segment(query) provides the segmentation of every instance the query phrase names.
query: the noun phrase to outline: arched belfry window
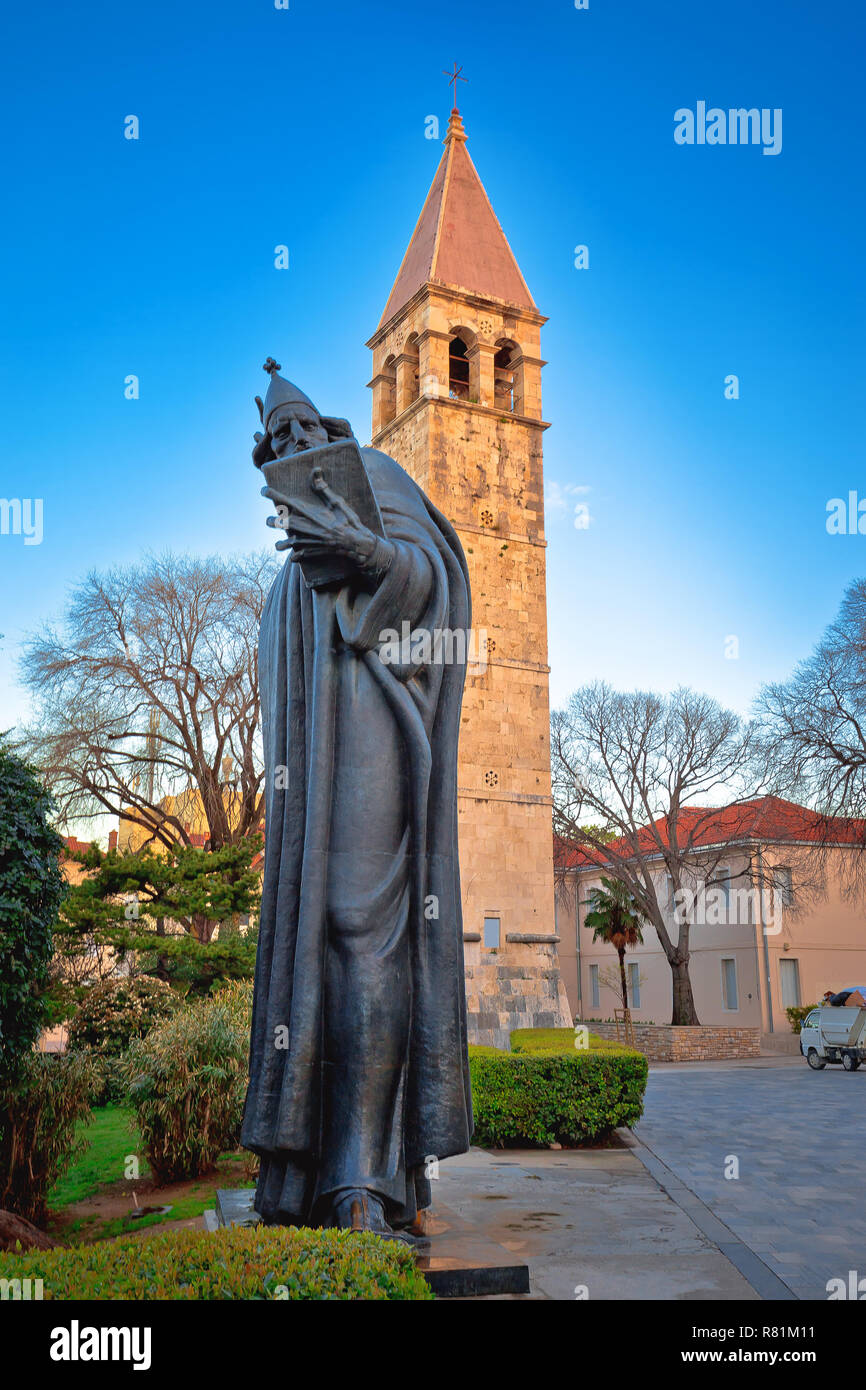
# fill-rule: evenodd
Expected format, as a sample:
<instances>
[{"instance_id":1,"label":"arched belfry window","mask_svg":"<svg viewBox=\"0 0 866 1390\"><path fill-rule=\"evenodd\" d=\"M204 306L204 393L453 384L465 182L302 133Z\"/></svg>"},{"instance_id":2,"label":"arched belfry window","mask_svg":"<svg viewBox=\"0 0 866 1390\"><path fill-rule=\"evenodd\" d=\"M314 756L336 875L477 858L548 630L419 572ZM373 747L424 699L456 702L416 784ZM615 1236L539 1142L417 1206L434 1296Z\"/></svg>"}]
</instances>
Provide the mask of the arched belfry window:
<instances>
[{"instance_id":1,"label":"arched belfry window","mask_svg":"<svg viewBox=\"0 0 866 1390\"><path fill-rule=\"evenodd\" d=\"M396 361L396 413L399 414L410 406L419 396L419 343L417 333L412 333L407 339L402 352Z\"/></svg>"},{"instance_id":2,"label":"arched belfry window","mask_svg":"<svg viewBox=\"0 0 866 1390\"><path fill-rule=\"evenodd\" d=\"M469 400L469 362L467 354L467 342L460 336L456 336L450 340L449 349L449 395L452 399Z\"/></svg>"},{"instance_id":3,"label":"arched belfry window","mask_svg":"<svg viewBox=\"0 0 866 1390\"><path fill-rule=\"evenodd\" d=\"M419 341L417 333L412 333L407 340L404 351L411 363L411 369L409 375L413 400L419 396L419 384L420 380L419 369Z\"/></svg>"},{"instance_id":4,"label":"arched belfry window","mask_svg":"<svg viewBox=\"0 0 866 1390\"><path fill-rule=\"evenodd\" d=\"M382 366L381 401L381 425L387 424L396 417L396 360L393 355L389 355Z\"/></svg>"},{"instance_id":5,"label":"arched belfry window","mask_svg":"<svg viewBox=\"0 0 866 1390\"><path fill-rule=\"evenodd\" d=\"M523 413L523 359L519 346L511 340L503 339L496 344L496 352L494 358L494 406L506 412Z\"/></svg>"}]
</instances>

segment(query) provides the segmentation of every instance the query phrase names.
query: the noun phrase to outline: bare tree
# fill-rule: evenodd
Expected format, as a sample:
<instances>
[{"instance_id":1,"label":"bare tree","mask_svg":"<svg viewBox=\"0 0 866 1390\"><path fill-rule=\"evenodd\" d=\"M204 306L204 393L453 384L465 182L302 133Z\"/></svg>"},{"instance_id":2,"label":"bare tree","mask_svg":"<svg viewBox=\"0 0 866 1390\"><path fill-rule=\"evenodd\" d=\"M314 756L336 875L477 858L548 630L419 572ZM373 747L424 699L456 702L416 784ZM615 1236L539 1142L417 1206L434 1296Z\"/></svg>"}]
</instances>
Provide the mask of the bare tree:
<instances>
[{"instance_id":1,"label":"bare tree","mask_svg":"<svg viewBox=\"0 0 866 1390\"><path fill-rule=\"evenodd\" d=\"M668 697L645 692L621 693L600 682L578 689L565 710L553 713L551 738L555 828L560 846L581 851L629 890L637 911L653 924L673 974L672 1024L698 1024L689 972L689 936L694 914L685 905L698 900L698 894L728 881L717 872L730 857L731 847L746 840L754 818L755 783L751 728L708 696L681 689ZM678 905L673 935L669 928L671 900ZM659 892L665 875L669 880L670 900L666 891Z\"/></svg>"},{"instance_id":2,"label":"bare tree","mask_svg":"<svg viewBox=\"0 0 866 1390\"><path fill-rule=\"evenodd\" d=\"M858 579L847 588L837 620L829 626L811 656L799 664L789 681L764 686L756 705L763 759L787 795L812 807L816 813L817 831L814 849L816 860L826 859L828 850L840 850L839 879L847 896L861 899L866 893L866 729L866 579Z\"/></svg>"},{"instance_id":3,"label":"bare tree","mask_svg":"<svg viewBox=\"0 0 866 1390\"><path fill-rule=\"evenodd\" d=\"M266 593L275 574L276 560L262 555L230 560L167 555L104 574L91 573L73 593L61 629L49 628L30 642L23 661L23 677L34 697L37 718L25 733L30 755L49 785L66 824L109 813L142 828L146 843L189 844L202 817L212 850L241 840L259 827L263 811L257 668L258 629Z\"/></svg>"}]
</instances>

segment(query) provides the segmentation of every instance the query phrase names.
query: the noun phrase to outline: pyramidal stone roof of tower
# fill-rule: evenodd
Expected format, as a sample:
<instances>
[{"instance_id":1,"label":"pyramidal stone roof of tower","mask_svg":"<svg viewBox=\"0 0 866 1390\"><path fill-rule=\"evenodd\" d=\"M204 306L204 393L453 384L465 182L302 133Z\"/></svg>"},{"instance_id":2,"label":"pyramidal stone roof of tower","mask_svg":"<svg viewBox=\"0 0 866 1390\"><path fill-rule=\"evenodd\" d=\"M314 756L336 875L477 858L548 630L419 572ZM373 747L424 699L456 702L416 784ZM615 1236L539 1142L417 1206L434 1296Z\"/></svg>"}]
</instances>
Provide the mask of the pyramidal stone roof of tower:
<instances>
[{"instance_id":1,"label":"pyramidal stone roof of tower","mask_svg":"<svg viewBox=\"0 0 866 1390\"><path fill-rule=\"evenodd\" d=\"M443 155L380 322L380 328L399 312L422 285L431 282L502 301L537 312L536 307L466 147L466 135L458 109L452 110Z\"/></svg>"}]
</instances>

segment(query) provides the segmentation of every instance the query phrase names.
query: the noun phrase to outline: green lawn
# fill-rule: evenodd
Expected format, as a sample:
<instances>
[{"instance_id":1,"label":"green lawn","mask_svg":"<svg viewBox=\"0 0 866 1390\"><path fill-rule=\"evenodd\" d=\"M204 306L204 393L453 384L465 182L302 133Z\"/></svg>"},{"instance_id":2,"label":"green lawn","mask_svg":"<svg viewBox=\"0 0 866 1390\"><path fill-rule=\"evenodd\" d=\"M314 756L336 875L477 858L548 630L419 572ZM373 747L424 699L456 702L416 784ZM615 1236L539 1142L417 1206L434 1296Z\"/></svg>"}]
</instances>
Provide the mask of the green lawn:
<instances>
[{"instance_id":1,"label":"green lawn","mask_svg":"<svg viewBox=\"0 0 866 1390\"><path fill-rule=\"evenodd\" d=\"M71 1220L64 1218L64 1209L73 1204L85 1204L97 1195L132 1191L125 1164L130 1155L138 1156L139 1178L150 1178L150 1170L144 1157L133 1108L120 1105L110 1105L93 1111L92 1120L82 1125L77 1132L87 1138L88 1146L74 1161L68 1172L49 1193L48 1206L62 1224L62 1238L73 1243L113 1238L154 1225L197 1217L214 1205L216 1188L250 1184L250 1179L244 1167L250 1156L244 1153L226 1153L221 1156L215 1172L173 1187L170 1195L171 1211L164 1215L151 1215L135 1219L125 1215L111 1218L86 1214ZM140 1205L164 1205L158 1188L140 1195ZM134 1200L129 1196L129 1208Z\"/></svg>"},{"instance_id":2,"label":"green lawn","mask_svg":"<svg viewBox=\"0 0 866 1390\"><path fill-rule=\"evenodd\" d=\"M575 1032L573 1028L549 1028L516 1030L511 1033L510 1040L512 1052L560 1051L569 1053L575 1049ZM614 1053L634 1050L614 1040L606 1039L590 1032L588 1039L588 1050Z\"/></svg>"},{"instance_id":3,"label":"green lawn","mask_svg":"<svg viewBox=\"0 0 866 1390\"><path fill-rule=\"evenodd\" d=\"M64 1229L64 1234L72 1244L87 1243L124 1236L148 1227L202 1216L205 1210L214 1209L216 1187L234 1185L224 1177L220 1177L216 1182L203 1179L192 1188L189 1196L179 1200L174 1198L169 1212L164 1214L153 1214L138 1218L127 1216L101 1220L91 1217L69 1223ZM146 1198L142 1205L157 1205L159 1200L157 1194Z\"/></svg>"},{"instance_id":4,"label":"green lawn","mask_svg":"<svg viewBox=\"0 0 866 1390\"><path fill-rule=\"evenodd\" d=\"M85 1135L88 1141L88 1148L76 1158L67 1174L57 1182L48 1195L48 1206L57 1209L93 1196L103 1185L125 1179L125 1161L129 1155L138 1155L140 1177L149 1177L150 1170L141 1152L140 1137L132 1108L120 1105L109 1105L93 1111L93 1119L78 1126L77 1137Z\"/></svg>"},{"instance_id":5,"label":"green lawn","mask_svg":"<svg viewBox=\"0 0 866 1390\"><path fill-rule=\"evenodd\" d=\"M550 1052L562 1052L569 1053L575 1050L575 1033L573 1028L515 1029L510 1036L511 1052L516 1053ZM588 1039L588 1050L594 1052L620 1053L634 1050L613 1040L605 1039L591 1032ZM494 1055L504 1050L482 1045L469 1044L470 1056Z\"/></svg>"}]
</instances>

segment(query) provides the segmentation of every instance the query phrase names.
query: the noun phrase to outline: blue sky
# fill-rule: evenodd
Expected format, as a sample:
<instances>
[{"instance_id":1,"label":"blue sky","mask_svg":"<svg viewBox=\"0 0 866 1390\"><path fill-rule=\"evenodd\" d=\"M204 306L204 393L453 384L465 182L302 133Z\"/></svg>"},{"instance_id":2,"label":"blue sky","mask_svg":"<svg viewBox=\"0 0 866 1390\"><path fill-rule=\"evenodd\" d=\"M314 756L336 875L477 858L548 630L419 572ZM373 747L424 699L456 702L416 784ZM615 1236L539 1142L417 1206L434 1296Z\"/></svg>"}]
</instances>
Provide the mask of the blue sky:
<instances>
[{"instance_id":1,"label":"blue sky","mask_svg":"<svg viewBox=\"0 0 866 1390\"><path fill-rule=\"evenodd\" d=\"M622 687L692 685L745 712L761 681L786 675L833 616L847 581L863 572L866 537L826 534L827 499L866 488L864 466L862 7L853 0L730 0L719 6L592 0L586 12L567 0L422 6L354 0L293 0L287 12L267 0L215 0L203 5L20 4L7 15L2 92L9 208L1 224L4 309L0 361L4 444L0 496L45 499L42 545L0 535L0 728L26 716L27 700L15 683L20 640L61 610L70 586L89 569L133 562L149 549L237 553L272 543L249 454L265 355L272 353L326 412L350 417L361 440L369 439L369 336L375 327L442 150L423 135L428 114L446 124L451 95L441 71L457 58L470 82L459 90L471 153L540 309L551 316L543 338L546 479L563 504L548 511L550 654L554 703L583 681L601 676ZM782 108L783 149L775 158L755 147L675 145L673 112L701 100L718 107ZM590 506L589 529L574 529L574 500ZM574 245L590 246L590 269L574 269ZM122 138L126 115L140 117L140 140ZM290 270L274 269L274 246L289 245ZM140 400L124 400L126 375L140 377ZM724 399L725 376L739 376L740 400ZM725 638L739 638L739 658L725 659Z\"/></svg>"}]
</instances>

